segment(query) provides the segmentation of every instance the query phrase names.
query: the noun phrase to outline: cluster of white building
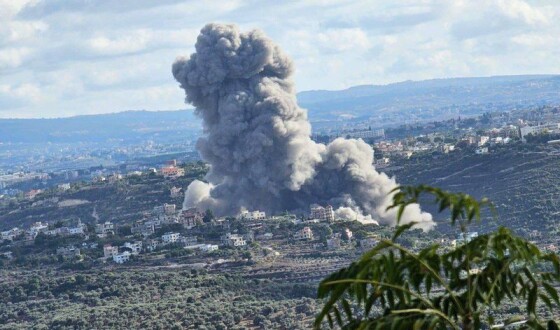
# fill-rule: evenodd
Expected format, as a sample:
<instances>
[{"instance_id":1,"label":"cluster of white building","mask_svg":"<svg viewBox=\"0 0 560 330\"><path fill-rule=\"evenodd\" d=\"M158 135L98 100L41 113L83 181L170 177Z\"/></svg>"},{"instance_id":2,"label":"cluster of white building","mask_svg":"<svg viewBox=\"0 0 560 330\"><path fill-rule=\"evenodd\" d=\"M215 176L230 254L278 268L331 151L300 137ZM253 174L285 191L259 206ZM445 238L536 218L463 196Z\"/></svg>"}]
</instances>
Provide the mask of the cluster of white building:
<instances>
[{"instance_id":1,"label":"cluster of white building","mask_svg":"<svg viewBox=\"0 0 560 330\"><path fill-rule=\"evenodd\" d=\"M203 252L209 252L213 251L218 250L218 246L213 244L199 243L197 237L193 236L183 236L179 233L173 232L169 232L162 235L160 239L153 239L147 240L145 246L145 251L152 252L159 247L165 246L171 244L178 244L182 245L186 249L197 249Z\"/></svg>"},{"instance_id":2,"label":"cluster of white building","mask_svg":"<svg viewBox=\"0 0 560 330\"><path fill-rule=\"evenodd\" d=\"M40 233L51 236L62 235L60 236L79 235L85 235L86 231L86 225L82 223L78 220L77 225L69 227L67 226L63 226L50 229L48 224L41 222L36 222L31 225L29 229L26 230L16 227L6 231L2 231L0 234L0 238L3 240L7 240L12 241L18 237L24 234L26 240L33 240Z\"/></svg>"},{"instance_id":3,"label":"cluster of white building","mask_svg":"<svg viewBox=\"0 0 560 330\"><path fill-rule=\"evenodd\" d=\"M155 230L160 228L165 224L180 224L187 229L191 229L203 223L203 214L195 208L178 211L175 204L162 204L164 205L154 207L151 218L147 220L142 220L135 222L132 226L131 230L133 234L140 234L146 237L153 234Z\"/></svg>"},{"instance_id":4,"label":"cluster of white building","mask_svg":"<svg viewBox=\"0 0 560 330\"><path fill-rule=\"evenodd\" d=\"M227 233L221 237L221 243L223 246L236 247L246 246L247 244L246 235L245 237L241 235L237 234Z\"/></svg>"},{"instance_id":5,"label":"cluster of white building","mask_svg":"<svg viewBox=\"0 0 560 330\"><path fill-rule=\"evenodd\" d=\"M266 218L266 213L262 211L257 210L253 211L243 210L238 216L237 218L241 220L248 220L252 221L257 220L265 220Z\"/></svg>"},{"instance_id":6,"label":"cluster of white building","mask_svg":"<svg viewBox=\"0 0 560 330\"><path fill-rule=\"evenodd\" d=\"M104 245L103 249L104 259L112 259L116 263L122 264L123 263L129 261L132 255L138 255L142 251L143 243L142 241L136 241L132 242L125 242L122 247L113 246L109 244Z\"/></svg>"},{"instance_id":7,"label":"cluster of white building","mask_svg":"<svg viewBox=\"0 0 560 330\"><path fill-rule=\"evenodd\" d=\"M534 135L544 134L551 133L560 133L560 123L547 123L545 124L538 125L532 126L528 126L520 127L519 130L519 134L521 138L522 142L526 142L526 138L529 134Z\"/></svg>"}]
</instances>

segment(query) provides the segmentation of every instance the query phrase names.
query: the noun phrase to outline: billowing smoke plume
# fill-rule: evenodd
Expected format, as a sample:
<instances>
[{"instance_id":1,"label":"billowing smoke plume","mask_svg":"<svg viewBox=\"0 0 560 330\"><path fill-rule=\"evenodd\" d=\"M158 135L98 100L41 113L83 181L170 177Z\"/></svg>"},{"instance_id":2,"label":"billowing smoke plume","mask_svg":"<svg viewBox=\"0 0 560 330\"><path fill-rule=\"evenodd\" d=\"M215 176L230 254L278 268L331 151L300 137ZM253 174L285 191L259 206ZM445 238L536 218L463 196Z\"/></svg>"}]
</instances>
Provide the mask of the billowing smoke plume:
<instances>
[{"instance_id":1,"label":"billowing smoke plume","mask_svg":"<svg viewBox=\"0 0 560 330\"><path fill-rule=\"evenodd\" d=\"M202 209L211 209L218 215L236 214L242 209L258 209L272 213L287 210L308 210L310 204L332 204L338 217L394 224L396 211L385 212L391 201L390 191L397 186L395 180L373 169L373 149L361 140L336 139L327 146L310 140L311 130L306 111L298 107L291 77L293 70L293 63L275 44L258 30L242 33L233 25L208 24L202 29L195 46L196 52L189 57L177 59L172 68L173 75L186 93L186 101L196 107L196 113L203 119L204 135L196 144L202 158L212 166L206 178L209 183L194 181L186 191L184 207L196 206ZM410 205L405 212L402 222L419 221L418 227L428 229L434 226L430 214L421 212L419 205Z\"/></svg>"}]
</instances>

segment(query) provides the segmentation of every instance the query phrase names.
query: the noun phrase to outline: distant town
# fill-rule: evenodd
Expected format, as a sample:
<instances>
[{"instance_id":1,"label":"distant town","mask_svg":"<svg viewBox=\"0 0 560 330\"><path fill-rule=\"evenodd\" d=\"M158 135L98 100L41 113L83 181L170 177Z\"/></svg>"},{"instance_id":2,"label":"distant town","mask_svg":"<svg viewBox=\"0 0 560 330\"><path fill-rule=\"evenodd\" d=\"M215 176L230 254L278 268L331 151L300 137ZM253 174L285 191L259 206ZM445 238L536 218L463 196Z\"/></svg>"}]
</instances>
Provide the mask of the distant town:
<instances>
[{"instance_id":1,"label":"distant town","mask_svg":"<svg viewBox=\"0 0 560 330\"><path fill-rule=\"evenodd\" d=\"M48 219L49 213L43 213L38 221L26 216L27 227L20 221L3 221L2 225L0 252L6 262L32 260L35 253L48 261L51 255L61 262L81 260L104 263L151 262L156 255L197 255L198 261L204 261L204 255L231 255L231 249L251 250L251 246L266 246L267 255L285 253L283 245L292 242L309 242L311 248L329 251L341 249L366 249L376 244L379 235L375 232L390 230L375 226L349 222L337 219L331 205L309 205L308 211L297 214L267 214L259 210L249 210L219 218L215 217L210 210L182 209L183 193L187 183L194 177L202 177L207 169L206 164L173 159L157 164L157 157L153 165L136 165L101 166L52 172L22 171L4 171L0 176L0 202L5 210L16 208L22 212L26 209L50 210L54 207L65 211L60 219ZM316 133L313 138L322 141L343 137L359 138L371 143L375 151L375 167L382 171L390 171L417 157L443 157L447 154L464 153L482 156L509 145L542 143L552 145L560 142L560 107L541 107L525 111L488 113L478 117L450 119L445 121L380 129L365 128L366 123L355 123L352 129L332 130ZM134 209L126 219L106 218L99 215L105 212L95 206L85 219L71 210L91 208L91 200L75 197L97 189L115 187L130 195L126 199L134 199L126 187L145 184L153 179L165 186L165 201L148 209ZM543 239L538 231L531 231L532 235L548 250L556 251L558 242L553 239ZM441 233L438 236L444 246L453 246L464 239ZM27 247L55 241L53 249L32 249ZM109 207L121 209L123 205L116 204ZM421 247L422 238L413 243ZM154 196L153 203L163 198Z\"/></svg>"}]
</instances>

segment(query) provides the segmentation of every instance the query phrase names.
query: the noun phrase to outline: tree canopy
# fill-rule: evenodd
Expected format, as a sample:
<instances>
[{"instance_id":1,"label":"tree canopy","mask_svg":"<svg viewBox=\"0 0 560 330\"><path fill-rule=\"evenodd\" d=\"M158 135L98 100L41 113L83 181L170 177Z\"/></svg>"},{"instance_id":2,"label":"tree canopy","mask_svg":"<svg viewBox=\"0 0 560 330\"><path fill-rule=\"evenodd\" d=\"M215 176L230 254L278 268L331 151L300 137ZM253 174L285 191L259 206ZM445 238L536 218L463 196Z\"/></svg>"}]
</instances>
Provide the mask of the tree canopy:
<instances>
[{"instance_id":1,"label":"tree canopy","mask_svg":"<svg viewBox=\"0 0 560 330\"><path fill-rule=\"evenodd\" d=\"M417 252L410 250L399 244L399 236L413 227L414 223L396 227L393 239L379 241L378 245L350 265L330 275L319 284L318 295L325 303L314 324L315 328L339 326L344 329L474 329L495 327L499 328L515 321L523 327L534 329L559 329L554 320L541 320L537 306L546 305L552 314L560 304L559 296L555 287L560 279L560 261L556 254L543 252L535 245L516 235L506 228L501 227L495 231L474 237L468 233L468 226L474 221L480 221L482 208L494 209L487 199L478 200L466 194L446 192L428 185L400 187L393 192L393 203L389 208L396 208L398 212L398 221L407 205L421 201L421 195L431 195L439 208L439 212L448 212L450 223L458 228L462 234L458 245L445 251L440 244L435 243ZM523 302L525 315L520 319L511 320L498 324L492 316L491 309L498 307L507 300Z\"/></svg>"}]
</instances>

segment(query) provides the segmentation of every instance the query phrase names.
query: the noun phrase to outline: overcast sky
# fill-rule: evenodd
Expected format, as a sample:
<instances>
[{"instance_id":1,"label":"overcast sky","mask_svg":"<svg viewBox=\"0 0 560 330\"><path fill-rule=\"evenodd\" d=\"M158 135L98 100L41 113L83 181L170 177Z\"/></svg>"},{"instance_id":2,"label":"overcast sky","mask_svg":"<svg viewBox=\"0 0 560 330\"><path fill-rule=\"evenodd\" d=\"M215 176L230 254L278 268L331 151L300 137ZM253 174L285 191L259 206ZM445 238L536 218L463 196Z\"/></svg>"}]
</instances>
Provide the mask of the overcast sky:
<instances>
[{"instance_id":1,"label":"overcast sky","mask_svg":"<svg viewBox=\"0 0 560 330\"><path fill-rule=\"evenodd\" d=\"M186 108L183 94L170 73L171 64L177 56L191 54L199 29L207 22L236 23L243 29L261 28L294 59L296 66L295 80L298 91L316 89L341 89L360 84L383 84L400 81L452 77L544 73L560 73L560 1L485 0L337 1L333 0L277 1L231 1L117 0L0 0L0 118L60 117L81 114L107 113L133 109L166 110Z\"/></svg>"}]
</instances>

